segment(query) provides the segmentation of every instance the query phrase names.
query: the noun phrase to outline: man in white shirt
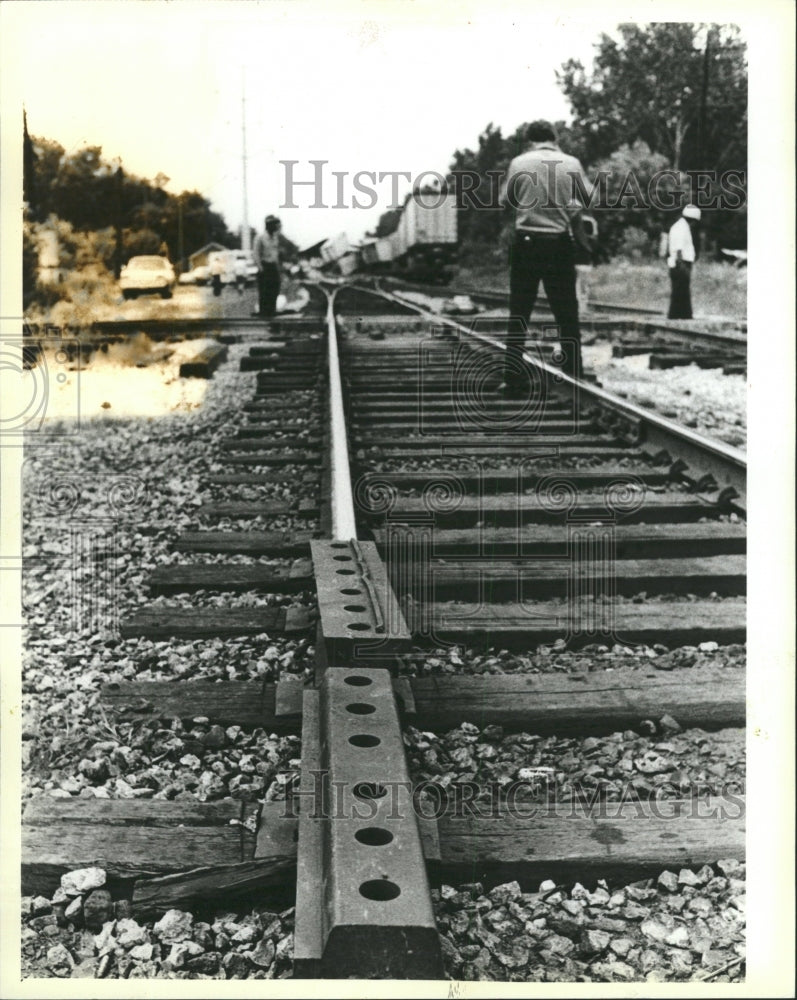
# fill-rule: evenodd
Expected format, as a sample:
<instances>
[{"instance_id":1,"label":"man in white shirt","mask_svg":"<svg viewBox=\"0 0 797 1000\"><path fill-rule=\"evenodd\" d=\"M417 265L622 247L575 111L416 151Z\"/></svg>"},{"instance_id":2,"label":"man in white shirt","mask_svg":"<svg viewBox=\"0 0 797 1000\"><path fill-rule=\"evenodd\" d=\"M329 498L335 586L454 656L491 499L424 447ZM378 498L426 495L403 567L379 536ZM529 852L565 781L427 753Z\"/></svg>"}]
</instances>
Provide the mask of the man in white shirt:
<instances>
[{"instance_id":1,"label":"man in white shirt","mask_svg":"<svg viewBox=\"0 0 797 1000\"><path fill-rule=\"evenodd\" d=\"M500 203L515 210L515 234L510 253L510 317L505 358L504 391L511 396L524 393L525 380L520 356L525 340L526 327L534 306L541 280L558 326L564 354L563 370L572 376L581 377L581 355L574 245L571 223L583 208L577 196L590 187L580 162L559 149L553 125L544 121L535 121L525 132L531 148L510 162Z\"/></svg>"},{"instance_id":2,"label":"man in white shirt","mask_svg":"<svg viewBox=\"0 0 797 1000\"><path fill-rule=\"evenodd\" d=\"M217 297L222 294L223 286L222 280L225 270L224 251L218 251L209 255L209 264L211 279L211 283L213 291L213 295Z\"/></svg>"},{"instance_id":3,"label":"man in white shirt","mask_svg":"<svg viewBox=\"0 0 797 1000\"><path fill-rule=\"evenodd\" d=\"M281 283L279 265L279 233L281 226L280 220L272 215L265 217L265 231L258 234L255 240L253 252L258 269L259 315L264 318L274 317Z\"/></svg>"},{"instance_id":4,"label":"man in white shirt","mask_svg":"<svg viewBox=\"0 0 797 1000\"><path fill-rule=\"evenodd\" d=\"M690 288L691 269L696 257L694 230L701 219L701 210L694 205L687 205L683 210L681 217L670 228L668 236L668 265L671 284L671 294L668 319L693 319Z\"/></svg>"}]
</instances>

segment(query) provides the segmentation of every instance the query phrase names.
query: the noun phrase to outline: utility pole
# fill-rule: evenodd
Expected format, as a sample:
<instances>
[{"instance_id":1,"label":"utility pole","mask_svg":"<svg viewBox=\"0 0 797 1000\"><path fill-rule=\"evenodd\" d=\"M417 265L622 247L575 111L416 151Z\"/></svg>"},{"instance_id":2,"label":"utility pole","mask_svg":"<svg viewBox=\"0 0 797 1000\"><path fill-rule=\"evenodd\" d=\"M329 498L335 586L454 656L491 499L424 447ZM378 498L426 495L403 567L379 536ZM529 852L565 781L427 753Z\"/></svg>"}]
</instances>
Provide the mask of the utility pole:
<instances>
[{"instance_id":1,"label":"utility pole","mask_svg":"<svg viewBox=\"0 0 797 1000\"><path fill-rule=\"evenodd\" d=\"M28 131L26 111L23 105L23 198L27 205L32 217L36 218L35 169L35 165L37 157Z\"/></svg>"},{"instance_id":2,"label":"utility pole","mask_svg":"<svg viewBox=\"0 0 797 1000\"><path fill-rule=\"evenodd\" d=\"M709 83L710 55L712 28L709 24L707 29L704 54L701 93L698 124L697 155L697 161L695 165L697 169L706 169L705 156L706 152L707 96Z\"/></svg>"},{"instance_id":3,"label":"utility pole","mask_svg":"<svg viewBox=\"0 0 797 1000\"><path fill-rule=\"evenodd\" d=\"M243 205L241 243L242 249L247 251L251 250L251 235L248 220L247 164L246 133L246 109L245 86L245 70L242 70L242 117L241 121L242 129L242 173Z\"/></svg>"},{"instance_id":4,"label":"utility pole","mask_svg":"<svg viewBox=\"0 0 797 1000\"><path fill-rule=\"evenodd\" d=\"M178 257L181 274L186 270L185 263L184 244L183 221L183 191L178 195Z\"/></svg>"},{"instance_id":5,"label":"utility pole","mask_svg":"<svg viewBox=\"0 0 797 1000\"><path fill-rule=\"evenodd\" d=\"M116 186L115 211L115 242L114 265L114 276L118 280L120 276L122 261L122 193L123 171L121 162L115 173Z\"/></svg>"}]
</instances>

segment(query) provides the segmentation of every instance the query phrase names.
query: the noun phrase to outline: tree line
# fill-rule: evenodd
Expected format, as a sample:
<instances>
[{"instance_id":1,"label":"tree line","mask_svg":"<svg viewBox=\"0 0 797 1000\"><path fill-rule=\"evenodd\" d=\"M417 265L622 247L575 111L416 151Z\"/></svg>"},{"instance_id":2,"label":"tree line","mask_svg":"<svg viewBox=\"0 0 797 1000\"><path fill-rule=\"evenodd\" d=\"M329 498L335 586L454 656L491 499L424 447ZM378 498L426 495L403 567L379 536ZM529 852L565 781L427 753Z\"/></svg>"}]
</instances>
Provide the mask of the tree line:
<instances>
[{"instance_id":1,"label":"tree line","mask_svg":"<svg viewBox=\"0 0 797 1000\"><path fill-rule=\"evenodd\" d=\"M647 199L651 183L669 171L658 191L676 207L678 194L691 201L699 183L702 203L715 205L703 212L703 251L746 247L746 212L744 190L747 165L747 60L745 44L736 26L683 23L619 24L615 38L604 33L597 42L591 68L571 59L557 71L557 82L570 103L572 122L555 122L562 149L580 159L590 179L604 175L604 207L593 208L601 233L599 256L606 260L616 255L643 256L655 254L661 232L670 226L681 209ZM450 165L449 189L453 191L457 171L475 172L487 192L497 172L504 173L510 161L526 148L525 133L529 122L522 122L507 136L491 122L480 134L476 148L456 149ZM506 212L475 207L468 199L461 199L457 216L462 260L472 253L503 255L511 224ZM396 227L399 213L384 213L374 235L386 235ZM730 198L724 185L732 185L736 194Z\"/></svg>"},{"instance_id":2,"label":"tree line","mask_svg":"<svg viewBox=\"0 0 797 1000\"><path fill-rule=\"evenodd\" d=\"M212 240L232 249L241 245L239 236L230 232L222 215L212 210L209 202L199 191L187 191L175 196L162 187L167 179L158 174L154 181L142 178L103 158L101 146L87 146L69 154L57 141L28 135L26 127L23 177L27 221L44 224L53 215L77 232L85 234L107 231L119 234L119 261L113 260L118 248L116 238L100 240L98 244L104 262L109 268L124 263L135 254L166 253L174 262L186 257Z\"/></svg>"}]
</instances>

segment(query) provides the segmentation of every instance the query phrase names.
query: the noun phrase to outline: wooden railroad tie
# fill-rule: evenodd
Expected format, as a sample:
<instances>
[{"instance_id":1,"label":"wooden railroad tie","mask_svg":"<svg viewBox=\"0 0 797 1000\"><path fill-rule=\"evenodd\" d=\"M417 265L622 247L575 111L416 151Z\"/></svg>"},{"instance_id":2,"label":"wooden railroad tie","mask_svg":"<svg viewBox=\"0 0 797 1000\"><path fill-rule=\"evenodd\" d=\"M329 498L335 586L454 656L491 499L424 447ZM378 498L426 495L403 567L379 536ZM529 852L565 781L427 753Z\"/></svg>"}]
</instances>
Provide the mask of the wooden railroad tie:
<instances>
[{"instance_id":1,"label":"wooden railroad tie","mask_svg":"<svg viewBox=\"0 0 797 1000\"><path fill-rule=\"evenodd\" d=\"M449 528L435 529L430 539L421 526L394 524L387 519L383 525L374 528L373 535L386 559L391 560L388 551L393 533L398 533L402 544L409 552L415 548L428 546L430 558L479 555L504 558L569 557L568 543L570 536L566 525L545 525L527 524L520 527L484 527L475 532L473 528ZM742 554L746 552L746 528L744 524L708 521L692 523L619 524L612 526L615 558L619 560L664 557L676 558Z\"/></svg>"},{"instance_id":2,"label":"wooden railroad tie","mask_svg":"<svg viewBox=\"0 0 797 1000\"><path fill-rule=\"evenodd\" d=\"M541 601L528 604L517 603L485 605L449 602L427 605L419 612L411 606L405 608L407 623L417 642L433 646L442 643L456 643L485 648L493 646L517 650L555 642L564 635L568 635L568 649L598 642L623 643L631 645L694 645L704 641L716 641L721 644L745 643L746 639L746 604L740 600L729 599L724 601L701 600L689 601L650 600L640 604L627 602L612 605L590 600L561 603Z\"/></svg>"},{"instance_id":3,"label":"wooden railroad tie","mask_svg":"<svg viewBox=\"0 0 797 1000\"><path fill-rule=\"evenodd\" d=\"M219 446L222 451L253 451L275 449L306 449L311 452L317 452L317 446L311 442L309 438L291 434L278 435L266 430L264 433L224 439L219 442Z\"/></svg>"},{"instance_id":4,"label":"wooden railroad tie","mask_svg":"<svg viewBox=\"0 0 797 1000\"><path fill-rule=\"evenodd\" d=\"M318 504L312 501L302 501L295 504L269 500L260 500L256 501L222 501L204 503L195 509L196 516L210 519L231 518L247 519L271 516L291 516L305 518L317 517L319 510Z\"/></svg>"},{"instance_id":5,"label":"wooden railroad tie","mask_svg":"<svg viewBox=\"0 0 797 1000\"><path fill-rule=\"evenodd\" d=\"M209 552L295 558L309 555L312 533L308 531L283 532L279 531L246 532L224 531L183 532L174 543L176 551L201 552Z\"/></svg>"},{"instance_id":6,"label":"wooden railroad tie","mask_svg":"<svg viewBox=\"0 0 797 1000\"><path fill-rule=\"evenodd\" d=\"M297 808L277 801L260 805L229 799L205 803L187 801L54 799L42 795L30 801L23 817L23 892L51 894L65 870L96 864L108 870L111 884L131 888L134 911L140 916L209 899L228 900L234 893L275 886L291 889L295 879ZM610 804L584 809L564 803L522 817L500 810L495 816L447 815L419 824L429 873L432 880L497 882L516 878L529 891L542 879L638 878L674 866L697 866L726 856L744 860L744 798L732 797ZM685 727L718 728L745 724L744 671L707 667L670 674L648 668L614 673L414 678L393 680L405 723L439 731L466 721L540 733L578 734L617 731L669 713ZM263 728L270 732L297 733L301 724L303 685L291 680L274 686L251 682L173 684L158 682L106 685L102 699L118 718L154 719L208 717L213 724Z\"/></svg>"},{"instance_id":7,"label":"wooden railroad tie","mask_svg":"<svg viewBox=\"0 0 797 1000\"><path fill-rule=\"evenodd\" d=\"M291 593L304 590L312 590L314 585L311 560L307 559L296 559L289 568L256 565L224 564L219 563L174 565L156 568L145 581L146 586L152 594L163 594L207 590L214 590L240 592L255 590L267 593Z\"/></svg>"},{"instance_id":8,"label":"wooden railroad tie","mask_svg":"<svg viewBox=\"0 0 797 1000\"><path fill-rule=\"evenodd\" d=\"M638 521L648 524L652 522L682 522L712 515L722 511L717 495L702 497L682 492L640 493L637 508L612 510L610 499L601 494L576 496L566 508L544 496L515 493L477 496L473 494L453 497L450 502L441 503L436 510L434 495L417 497L398 495L388 511L362 512L370 522L381 522L388 518L399 522L403 517L433 513L435 528L441 528L481 524L485 526L513 525L519 523L548 523L565 522L576 518L617 522L625 524ZM457 487L456 475L443 479L443 486Z\"/></svg>"},{"instance_id":9,"label":"wooden railroad tie","mask_svg":"<svg viewBox=\"0 0 797 1000\"><path fill-rule=\"evenodd\" d=\"M222 460L225 464L252 467L264 466L307 465L317 466L321 462L320 452L316 449L308 447L300 451L291 450L256 452L238 452L234 450L222 456Z\"/></svg>"},{"instance_id":10,"label":"wooden railroad tie","mask_svg":"<svg viewBox=\"0 0 797 1000\"><path fill-rule=\"evenodd\" d=\"M300 635L309 631L315 622L312 615L306 608L269 606L253 608L228 608L211 606L192 608L184 608L180 606L153 605L142 608L120 623L120 634L122 638L134 638L141 637L153 639L186 638L233 637L267 633L277 635Z\"/></svg>"},{"instance_id":11,"label":"wooden railroad tie","mask_svg":"<svg viewBox=\"0 0 797 1000\"><path fill-rule=\"evenodd\" d=\"M181 363L179 371L179 377L187 377L210 378L218 367L227 357L228 349L226 345L216 343L207 346L186 362Z\"/></svg>"}]
</instances>

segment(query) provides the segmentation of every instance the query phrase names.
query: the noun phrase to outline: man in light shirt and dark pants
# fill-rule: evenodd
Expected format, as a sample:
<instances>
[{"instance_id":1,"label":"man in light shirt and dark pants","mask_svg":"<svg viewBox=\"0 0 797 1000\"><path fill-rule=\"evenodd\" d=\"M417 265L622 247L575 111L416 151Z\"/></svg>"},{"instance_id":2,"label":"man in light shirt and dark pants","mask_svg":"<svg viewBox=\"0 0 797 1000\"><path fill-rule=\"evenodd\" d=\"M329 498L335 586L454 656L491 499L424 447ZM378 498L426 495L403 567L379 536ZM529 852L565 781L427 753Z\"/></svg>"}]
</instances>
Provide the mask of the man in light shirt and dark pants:
<instances>
[{"instance_id":1,"label":"man in light shirt and dark pants","mask_svg":"<svg viewBox=\"0 0 797 1000\"><path fill-rule=\"evenodd\" d=\"M701 210L694 205L687 205L683 210L682 215L669 230L668 239L668 265L671 284L671 294L668 319L693 319L690 287L691 269L696 257L696 248L693 230L697 227L701 217Z\"/></svg>"},{"instance_id":2,"label":"man in light shirt and dark pants","mask_svg":"<svg viewBox=\"0 0 797 1000\"><path fill-rule=\"evenodd\" d=\"M259 315L263 318L270 318L274 316L281 283L279 267L279 233L281 226L280 220L272 215L265 217L265 230L256 237L253 250L254 258L258 268Z\"/></svg>"},{"instance_id":3,"label":"man in light shirt and dark pants","mask_svg":"<svg viewBox=\"0 0 797 1000\"><path fill-rule=\"evenodd\" d=\"M590 187L579 160L559 150L553 126L544 121L536 121L528 127L526 137L531 145L529 150L510 161L500 203L515 210L515 232L510 254L510 313L503 390L509 396L523 395L528 389L521 358L528 321L534 306L541 280L558 327L564 356L562 371L579 379L582 371L575 260L574 233L582 207L577 197L580 191L588 192Z\"/></svg>"}]
</instances>

